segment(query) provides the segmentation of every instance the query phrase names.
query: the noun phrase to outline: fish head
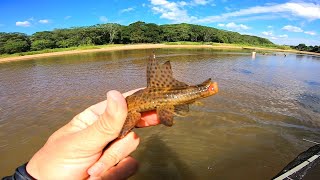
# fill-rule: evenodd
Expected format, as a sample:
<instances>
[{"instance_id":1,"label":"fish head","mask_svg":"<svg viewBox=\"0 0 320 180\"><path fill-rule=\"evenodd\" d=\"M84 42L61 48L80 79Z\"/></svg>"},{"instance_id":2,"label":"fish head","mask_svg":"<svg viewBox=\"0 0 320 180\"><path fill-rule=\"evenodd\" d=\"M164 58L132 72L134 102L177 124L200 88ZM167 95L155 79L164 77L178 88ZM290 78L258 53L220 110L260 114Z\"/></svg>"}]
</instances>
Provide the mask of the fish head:
<instances>
[{"instance_id":1,"label":"fish head","mask_svg":"<svg viewBox=\"0 0 320 180\"><path fill-rule=\"evenodd\" d=\"M210 82L208 89L208 91L210 95L210 96L215 94L218 93L219 90L217 82Z\"/></svg>"},{"instance_id":2,"label":"fish head","mask_svg":"<svg viewBox=\"0 0 320 180\"><path fill-rule=\"evenodd\" d=\"M212 82L210 78L209 79L205 81L199 86L198 85L200 92L201 90L201 97L206 97L214 95L217 93L218 93L219 90L217 82Z\"/></svg>"}]
</instances>

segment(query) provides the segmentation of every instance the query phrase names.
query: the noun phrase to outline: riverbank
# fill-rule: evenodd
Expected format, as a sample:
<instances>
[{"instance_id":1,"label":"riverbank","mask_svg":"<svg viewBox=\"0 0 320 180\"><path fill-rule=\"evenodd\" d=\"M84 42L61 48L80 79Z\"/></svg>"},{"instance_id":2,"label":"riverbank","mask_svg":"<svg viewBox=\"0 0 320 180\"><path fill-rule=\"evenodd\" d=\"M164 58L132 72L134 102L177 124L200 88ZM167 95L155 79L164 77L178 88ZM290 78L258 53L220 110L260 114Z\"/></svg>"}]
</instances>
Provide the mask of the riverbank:
<instances>
[{"instance_id":1,"label":"riverbank","mask_svg":"<svg viewBox=\"0 0 320 180\"><path fill-rule=\"evenodd\" d=\"M187 44L132 44L124 45L98 46L94 46L88 49L79 49L62 51L37 54L27 55L20 55L1 58L0 59L0 63L7 62L24 60L28 60L38 58L55 56L64 55L84 53L93 52L104 52L109 51L128 50L149 49L172 48L198 48L221 49L244 49L256 51L269 51L286 52L302 54L319 55L320 55L320 53L307 52L303 51L291 50L287 50L272 48L255 47L247 46L235 45L231 44L215 43L211 45L199 44L201 45Z\"/></svg>"}]
</instances>

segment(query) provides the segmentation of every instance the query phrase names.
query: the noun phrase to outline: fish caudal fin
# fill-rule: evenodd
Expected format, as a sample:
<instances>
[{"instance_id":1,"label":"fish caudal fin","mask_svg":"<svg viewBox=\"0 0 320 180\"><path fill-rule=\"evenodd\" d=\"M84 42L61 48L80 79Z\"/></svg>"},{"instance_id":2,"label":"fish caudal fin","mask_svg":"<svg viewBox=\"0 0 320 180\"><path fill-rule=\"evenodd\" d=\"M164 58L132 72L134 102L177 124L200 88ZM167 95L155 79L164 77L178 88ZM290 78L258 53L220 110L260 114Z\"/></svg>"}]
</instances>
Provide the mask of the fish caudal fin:
<instances>
[{"instance_id":1,"label":"fish caudal fin","mask_svg":"<svg viewBox=\"0 0 320 180\"><path fill-rule=\"evenodd\" d=\"M119 135L119 138L122 138L132 130L141 118L141 114L137 112L132 112L128 113L126 120Z\"/></svg>"},{"instance_id":2,"label":"fish caudal fin","mask_svg":"<svg viewBox=\"0 0 320 180\"><path fill-rule=\"evenodd\" d=\"M173 124L173 118L174 106L165 106L163 107L158 107L157 110L157 115L160 121L160 122L166 126L172 126Z\"/></svg>"}]
</instances>

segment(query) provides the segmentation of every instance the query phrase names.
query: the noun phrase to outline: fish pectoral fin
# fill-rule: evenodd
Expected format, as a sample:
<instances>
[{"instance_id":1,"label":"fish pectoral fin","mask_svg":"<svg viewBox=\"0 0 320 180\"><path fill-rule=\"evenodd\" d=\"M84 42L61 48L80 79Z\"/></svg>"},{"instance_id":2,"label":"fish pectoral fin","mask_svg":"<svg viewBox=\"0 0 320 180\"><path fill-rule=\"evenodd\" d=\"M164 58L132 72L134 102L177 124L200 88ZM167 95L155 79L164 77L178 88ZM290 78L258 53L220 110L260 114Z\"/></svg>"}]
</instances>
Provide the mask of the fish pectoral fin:
<instances>
[{"instance_id":1,"label":"fish pectoral fin","mask_svg":"<svg viewBox=\"0 0 320 180\"><path fill-rule=\"evenodd\" d=\"M177 114L179 116L186 116L189 111L189 105L187 104L183 104L185 105L176 105L174 110L175 114Z\"/></svg>"},{"instance_id":2,"label":"fish pectoral fin","mask_svg":"<svg viewBox=\"0 0 320 180\"><path fill-rule=\"evenodd\" d=\"M199 101L195 101L193 104L193 105L200 106L204 106L204 103Z\"/></svg>"},{"instance_id":3,"label":"fish pectoral fin","mask_svg":"<svg viewBox=\"0 0 320 180\"><path fill-rule=\"evenodd\" d=\"M158 107L157 110L157 115L161 123L165 125L166 126L172 126L173 124L173 120L174 106L164 106L162 107Z\"/></svg>"},{"instance_id":4,"label":"fish pectoral fin","mask_svg":"<svg viewBox=\"0 0 320 180\"><path fill-rule=\"evenodd\" d=\"M122 138L132 130L139 121L141 118L141 114L138 112L129 112L126 119L121 131L119 135L119 138Z\"/></svg>"}]
</instances>

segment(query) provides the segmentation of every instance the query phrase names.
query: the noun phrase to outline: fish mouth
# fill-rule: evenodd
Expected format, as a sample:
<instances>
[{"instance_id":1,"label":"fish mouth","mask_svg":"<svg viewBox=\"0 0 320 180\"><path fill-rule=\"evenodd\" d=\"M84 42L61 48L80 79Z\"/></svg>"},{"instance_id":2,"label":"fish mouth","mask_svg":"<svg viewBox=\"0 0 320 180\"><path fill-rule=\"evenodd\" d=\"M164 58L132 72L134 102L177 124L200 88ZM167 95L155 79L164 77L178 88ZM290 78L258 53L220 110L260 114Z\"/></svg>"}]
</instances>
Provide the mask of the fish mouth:
<instances>
[{"instance_id":1,"label":"fish mouth","mask_svg":"<svg viewBox=\"0 0 320 180\"><path fill-rule=\"evenodd\" d=\"M209 88L210 95L214 95L214 94L218 93L219 89L218 87L218 83L216 82L211 82Z\"/></svg>"}]
</instances>

